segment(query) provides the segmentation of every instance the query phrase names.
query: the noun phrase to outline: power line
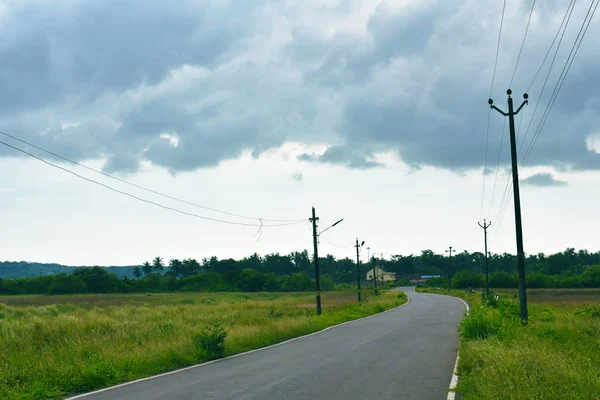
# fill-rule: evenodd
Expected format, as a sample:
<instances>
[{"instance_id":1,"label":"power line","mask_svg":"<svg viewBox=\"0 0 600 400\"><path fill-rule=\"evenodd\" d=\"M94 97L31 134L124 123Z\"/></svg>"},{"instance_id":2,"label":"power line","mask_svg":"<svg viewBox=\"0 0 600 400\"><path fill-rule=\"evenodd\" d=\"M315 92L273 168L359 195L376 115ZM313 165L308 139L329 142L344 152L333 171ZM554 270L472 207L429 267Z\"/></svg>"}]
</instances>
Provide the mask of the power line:
<instances>
[{"instance_id":1,"label":"power line","mask_svg":"<svg viewBox=\"0 0 600 400\"><path fill-rule=\"evenodd\" d=\"M531 19L533 12L535 6L536 0L534 0L530 11L526 28L522 42L520 48L515 66L512 76L510 81L509 88L513 86L512 85L519 63L521 55L527 35Z\"/></svg>"},{"instance_id":2,"label":"power line","mask_svg":"<svg viewBox=\"0 0 600 400\"><path fill-rule=\"evenodd\" d=\"M590 24L600 3L600 0L592 0L589 7L581 27L575 40L564 67L558 79L545 111L535 132L522 164L522 168L525 165L548 118L555 102L576 56L582 42L586 34Z\"/></svg>"},{"instance_id":3,"label":"power line","mask_svg":"<svg viewBox=\"0 0 600 400\"><path fill-rule=\"evenodd\" d=\"M240 214L232 213L208 207L195 203L172 196L153 190L117 177L106 173L102 171L83 164L48 150L29 142L2 131L0 131L0 134L28 145L53 156L107 177L129 185L157 195L189 205L193 206L214 212L236 217L258 221L267 222L295 222L304 221L304 219L285 220L273 219L265 219L245 216Z\"/></svg>"},{"instance_id":4,"label":"power line","mask_svg":"<svg viewBox=\"0 0 600 400\"><path fill-rule=\"evenodd\" d=\"M527 149L519 170L520 171L523 169L548 118L553 106L564 83L587 31L600 3L600 0L592 0L589 7L576 38L575 39L564 66L554 88L544 112L535 131L534 136ZM567 20L566 24L554 57L555 58L566 30L569 20ZM552 67L554 60L553 60L545 82L544 88ZM501 216L503 219L506 210L504 209ZM569 15L569 19L572 13L573 8ZM524 143L526 135L522 142ZM499 224L503 221L500 219Z\"/></svg>"},{"instance_id":5,"label":"power line","mask_svg":"<svg viewBox=\"0 0 600 400\"><path fill-rule=\"evenodd\" d=\"M24 150L0 140L0 144L1 144L27 155L55 168L62 170L79 178L98 185L115 192L158 207L186 215L205 220L234 225L257 227L273 227L293 225L306 222L304 220L295 222L265 225L261 222L260 224L254 224L235 222L217 219L183 211L175 208L169 207L153 201L141 198L132 194L114 188L110 186L86 177L68 169L55 164Z\"/></svg>"},{"instance_id":6,"label":"power line","mask_svg":"<svg viewBox=\"0 0 600 400\"><path fill-rule=\"evenodd\" d=\"M529 92L539 73L543 67L548 56L559 34L566 19L569 14L569 10L575 5L576 0L571 0L560 25L554 38L550 45L542 62L536 73L534 75L526 91Z\"/></svg>"},{"instance_id":7,"label":"power line","mask_svg":"<svg viewBox=\"0 0 600 400\"><path fill-rule=\"evenodd\" d=\"M562 33L560 39L558 43L551 63L547 74L543 84L542 89L537 99L541 99L543 95L546 86L554 64L563 39L571 17L576 1L577 0L571 0L571 1L555 37L549 49L550 50L562 28ZM537 101L526 131L519 147L518 153L520 153L523 146L526 140L535 116L539 105L542 102ZM545 61L546 59L545 57L542 66ZM533 84L533 80L530 85Z\"/></svg>"},{"instance_id":8,"label":"power line","mask_svg":"<svg viewBox=\"0 0 600 400\"><path fill-rule=\"evenodd\" d=\"M350 249L348 248L353 247L352 245L348 246L341 246L334 243L328 239L327 238L325 235L320 236L327 242L331 245L337 248L342 249Z\"/></svg>"},{"instance_id":9,"label":"power line","mask_svg":"<svg viewBox=\"0 0 600 400\"><path fill-rule=\"evenodd\" d=\"M506 0L504 0L500 25L499 33L497 43L497 48L495 61L492 79L492 82L490 92L490 98L491 98L493 91L493 89L495 78L497 67L498 60L499 56L499 50L500 46L501 38L503 23L505 12L506 4Z\"/></svg>"},{"instance_id":10,"label":"power line","mask_svg":"<svg viewBox=\"0 0 600 400\"><path fill-rule=\"evenodd\" d=\"M539 96L540 99L543 94L565 34L573 12L576 0L571 0L554 38L538 70L532 80L527 91L530 89L542 68L557 38L560 34L560 39L555 50L554 54ZM495 228L495 232L497 233L501 225L512 196L512 188L509 189L509 184L512 176L508 175L505 188L496 219L498 222ZM537 101L526 131L519 147L519 155L526 140L540 102ZM521 171L525 163L523 161L518 171ZM522 116L519 125L519 132L522 120ZM505 195L511 193L507 196Z\"/></svg>"},{"instance_id":11,"label":"power line","mask_svg":"<svg viewBox=\"0 0 600 400\"><path fill-rule=\"evenodd\" d=\"M487 166L487 160L489 144L490 118L491 108L488 113L488 118L486 134L485 154L484 159L482 193L481 199L480 218L481 219L483 212L485 193L486 174ZM497 47L495 60L491 84L490 89L490 98L492 96L499 55L499 51L501 39L502 29L505 11L506 4L506 0L504 0L501 19L497 43Z\"/></svg>"},{"instance_id":12,"label":"power line","mask_svg":"<svg viewBox=\"0 0 600 400\"><path fill-rule=\"evenodd\" d=\"M498 221L496 225L495 232L497 233L502 222L504 218L504 216L512 198L512 187L508 185L510 184L512 178L512 174L509 174L506 181L505 186L497 215L496 221ZM520 132L523 119L523 115L525 112L525 108L521 112L523 113L519 119L519 123L516 136L518 138ZM508 197L506 196L509 192ZM512 167L511 170L512 173ZM490 211L491 214L491 208Z\"/></svg>"},{"instance_id":13,"label":"power line","mask_svg":"<svg viewBox=\"0 0 600 400\"><path fill-rule=\"evenodd\" d=\"M481 220L483 212L484 205L485 191L486 178L487 162L488 150L489 138L490 124L490 120L491 108L488 112L487 127L486 134L485 157L484 157L483 180L482 188L481 201L480 215L479 220Z\"/></svg>"},{"instance_id":14,"label":"power line","mask_svg":"<svg viewBox=\"0 0 600 400\"><path fill-rule=\"evenodd\" d=\"M498 175L500 161L502 149L503 147L503 140L505 133L506 119L503 120L503 125L502 129L500 146L497 159L497 163L496 167L494 183L492 195L489 212L488 213L488 217L490 216L493 206L494 198L495 194Z\"/></svg>"}]
</instances>

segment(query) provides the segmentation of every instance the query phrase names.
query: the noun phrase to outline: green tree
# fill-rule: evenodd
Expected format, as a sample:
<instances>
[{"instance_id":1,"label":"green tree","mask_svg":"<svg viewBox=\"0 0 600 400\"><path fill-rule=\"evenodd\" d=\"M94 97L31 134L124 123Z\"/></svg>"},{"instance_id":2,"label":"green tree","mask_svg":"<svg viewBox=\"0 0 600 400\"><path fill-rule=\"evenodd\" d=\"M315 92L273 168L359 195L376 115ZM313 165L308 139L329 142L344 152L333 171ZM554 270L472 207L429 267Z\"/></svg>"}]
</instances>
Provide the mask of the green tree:
<instances>
[{"instance_id":1,"label":"green tree","mask_svg":"<svg viewBox=\"0 0 600 400\"><path fill-rule=\"evenodd\" d=\"M74 271L72 275L79 277L84 282L87 287L87 290L92 293L112 293L121 291L122 283L115 274L108 273L105 269L96 266L91 268L79 268Z\"/></svg>"},{"instance_id":2,"label":"green tree","mask_svg":"<svg viewBox=\"0 0 600 400\"><path fill-rule=\"evenodd\" d=\"M182 275L183 269L183 262L177 259L171 259L169 262L169 270L166 274L176 279Z\"/></svg>"},{"instance_id":3,"label":"green tree","mask_svg":"<svg viewBox=\"0 0 600 400\"><path fill-rule=\"evenodd\" d=\"M157 257L154 258L152 265L152 270L155 272L159 273L163 271L164 269L164 263L162 258L157 256Z\"/></svg>"},{"instance_id":4,"label":"green tree","mask_svg":"<svg viewBox=\"0 0 600 400\"><path fill-rule=\"evenodd\" d=\"M490 275L489 282L490 287L495 288L515 288L518 286L518 282L516 274L510 274L502 270L499 270Z\"/></svg>"},{"instance_id":5,"label":"green tree","mask_svg":"<svg viewBox=\"0 0 600 400\"><path fill-rule=\"evenodd\" d=\"M193 259L186 259L182 261L181 270L181 277L185 277L200 273L202 269L201 265L199 264L197 260Z\"/></svg>"},{"instance_id":6,"label":"green tree","mask_svg":"<svg viewBox=\"0 0 600 400\"><path fill-rule=\"evenodd\" d=\"M2 279L0 287L0 293L10 295L21 294L23 293L23 289L22 289L17 281L12 279Z\"/></svg>"},{"instance_id":7,"label":"green tree","mask_svg":"<svg viewBox=\"0 0 600 400\"><path fill-rule=\"evenodd\" d=\"M49 293L54 295L65 294L74 294L85 293L87 290L87 286L80 277L70 274L61 273L55 275L52 283L49 288Z\"/></svg>"},{"instance_id":8,"label":"green tree","mask_svg":"<svg viewBox=\"0 0 600 400\"><path fill-rule=\"evenodd\" d=\"M47 293L51 284L54 280L54 277L50 275L43 276L37 276L25 279L22 284L25 293L30 294L40 294Z\"/></svg>"},{"instance_id":9,"label":"green tree","mask_svg":"<svg viewBox=\"0 0 600 400\"><path fill-rule=\"evenodd\" d=\"M451 282L453 288L461 289L472 288L480 288L485 287L485 276L482 274L474 271L468 270L461 270L454 275Z\"/></svg>"},{"instance_id":10,"label":"green tree","mask_svg":"<svg viewBox=\"0 0 600 400\"><path fill-rule=\"evenodd\" d=\"M147 276L151 274L153 270L152 266L148 261L144 262L142 266L142 270L144 274L144 276Z\"/></svg>"},{"instance_id":11,"label":"green tree","mask_svg":"<svg viewBox=\"0 0 600 400\"><path fill-rule=\"evenodd\" d=\"M140 267L138 266L136 266L133 271L133 274L136 279L140 279L142 276L142 271Z\"/></svg>"}]
</instances>

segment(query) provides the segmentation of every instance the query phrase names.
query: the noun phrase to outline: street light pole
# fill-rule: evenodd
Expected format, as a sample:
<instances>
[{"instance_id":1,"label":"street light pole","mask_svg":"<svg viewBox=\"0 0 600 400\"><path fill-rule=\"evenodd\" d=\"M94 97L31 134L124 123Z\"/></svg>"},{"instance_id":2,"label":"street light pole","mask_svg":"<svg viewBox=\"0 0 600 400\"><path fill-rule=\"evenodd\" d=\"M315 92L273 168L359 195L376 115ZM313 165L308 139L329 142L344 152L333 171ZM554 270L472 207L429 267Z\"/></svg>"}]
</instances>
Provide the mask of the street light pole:
<instances>
[{"instance_id":1,"label":"street light pole","mask_svg":"<svg viewBox=\"0 0 600 400\"><path fill-rule=\"evenodd\" d=\"M315 209L316 208L312 207L312 218L309 220L312 222L313 230L314 257L315 280L316 292L316 307L317 315L320 315L322 311L321 305L320 286L319 268L318 261L318 248L317 223L318 219L315 214Z\"/></svg>"},{"instance_id":2,"label":"street light pole","mask_svg":"<svg viewBox=\"0 0 600 400\"><path fill-rule=\"evenodd\" d=\"M313 232L314 256L315 282L316 298L316 303L317 315L321 315L322 310L321 301L320 278L319 272L318 253L318 236L343 221L343 218L333 224L318 234L317 233L317 222L319 219L316 215L314 206L312 208L312 217L308 220L312 222Z\"/></svg>"},{"instance_id":3,"label":"street light pole","mask_svg":"<svg viewBox=\"0 0 600 400\"><path fill-rule=\"evenodd\" d=\"M361 293L360 274L360 265L359 248L363 246L364 244L364 240L359 247L358 239L357 237L356 242L356 246L357 268L357 278L358 298L358 302L361 303Z\"/></svg>"},{"instance_id":4,"label":"street light pole","mask_svg":"<svg viewBox=\"0 0 600 400\"><path fill-rule=\"evenodd\" d=\"M449 245L449 250L444 251L448 253L449 253L448 272L448 291L452 290L451 289L451 285L452 265L452 252L456 252L456 250L453 250L451 245L450 247Z\"/></svg>"}]
</instances>

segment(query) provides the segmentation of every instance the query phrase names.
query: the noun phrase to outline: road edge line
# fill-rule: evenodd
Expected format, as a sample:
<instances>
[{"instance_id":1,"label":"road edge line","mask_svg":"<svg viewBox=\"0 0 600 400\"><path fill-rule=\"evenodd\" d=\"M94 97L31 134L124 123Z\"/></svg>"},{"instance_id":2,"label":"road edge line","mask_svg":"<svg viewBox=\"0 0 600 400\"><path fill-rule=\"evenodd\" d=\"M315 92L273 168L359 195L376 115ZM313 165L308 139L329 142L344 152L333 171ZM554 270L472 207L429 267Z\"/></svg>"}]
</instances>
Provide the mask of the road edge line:
<instances>
[{"instance_id":1,"label":"road edge line","mask_svg":"<svg viewBox=\"0 0 600 400\"><path fill-rule=\"evenodd\" d=\"M211 364L224 361L233 358L264 350L282 345L298 340L319 334L334 328L384 314L410 304L410 296L405 292L407 298L407 302L393 308L374 314L327 327L321 330L304 335L292 338L285 341L266 346L240 353L235 354L230 356L202 363L155 375L126 382L116 385L69 397L64 398L64 400L73 400L82 398L107 391L141 382L170 375L181 372L205 366Z\"/></svg>"},{"instance_id":2,"label":"road edge line","mask_svg":"<svg viewBox=\"0 0 600 400\"><path fill-rule=\"evenodd\" d=\"M460 355L460 351L461 350L457 349L457 354L455 364L448 391L447 400L455 400L456 393L455 392L458 381L457 369L458 369ZM465 306L467 310L467 317L470 310L470 306L467 302L462 299L452 296L447 296L456 299L462 302ZM459 338L459 348L460 346L460 336Z\"/></svg>"}]
</instances>

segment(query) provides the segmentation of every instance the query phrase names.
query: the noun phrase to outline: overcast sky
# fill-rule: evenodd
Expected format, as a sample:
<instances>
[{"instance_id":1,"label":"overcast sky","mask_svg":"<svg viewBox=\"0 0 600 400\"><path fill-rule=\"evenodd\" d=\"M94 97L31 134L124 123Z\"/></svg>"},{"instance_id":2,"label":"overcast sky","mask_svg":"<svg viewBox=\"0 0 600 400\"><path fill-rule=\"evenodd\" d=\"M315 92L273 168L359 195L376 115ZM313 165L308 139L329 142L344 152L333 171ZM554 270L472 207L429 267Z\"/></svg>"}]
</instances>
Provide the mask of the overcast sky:
<instances>
[{"instance_id":1,"label":"overcast sky","mask_svg":"<svg viewBox=\"0 0 600 400\"><path fill-rule=\"evenodd\" d=\"M138 264L158 255L164 258L242 257L251 254L311 249L310 206L315 206L323 229L342 217L343 222L323 235L319 252L354 257L353 241L356 237L383 255L419 253L422 249L483 251L483 232L476 222L491 219L489 250L516 253L512 199L500 224L502 195L510 195L508 121L488 107L502 8L502 1L373 0L237 1L104 1L0 0L0 131L144 187L211 208L255 218L307 221L294 225L262 228L219 223L170 211L115 193L0 145L0 260L10 260L107 265ZM534 135L591 2L577 1L555 59L556 40L538 76L534 79L565 15L569 0L537 1L512 87L516 106L527 89L530 102L516 118L523 157L533 138L538 137L520 175L525 252L557 252L569 247L600 250L598 235L600 184L600 23L594 18L543 129ZM493 98L503 109L531 6L532 0L507 0ZM217 213L152 194L60 160L1 134L0 140L114 188L186 212L237 223L260 224L259 220ZM482 208L484 163L488 167ZM542 91L552 59L555 63ZM486 135L490 123L486 160Z\"/></svg>"}]
</instances>

